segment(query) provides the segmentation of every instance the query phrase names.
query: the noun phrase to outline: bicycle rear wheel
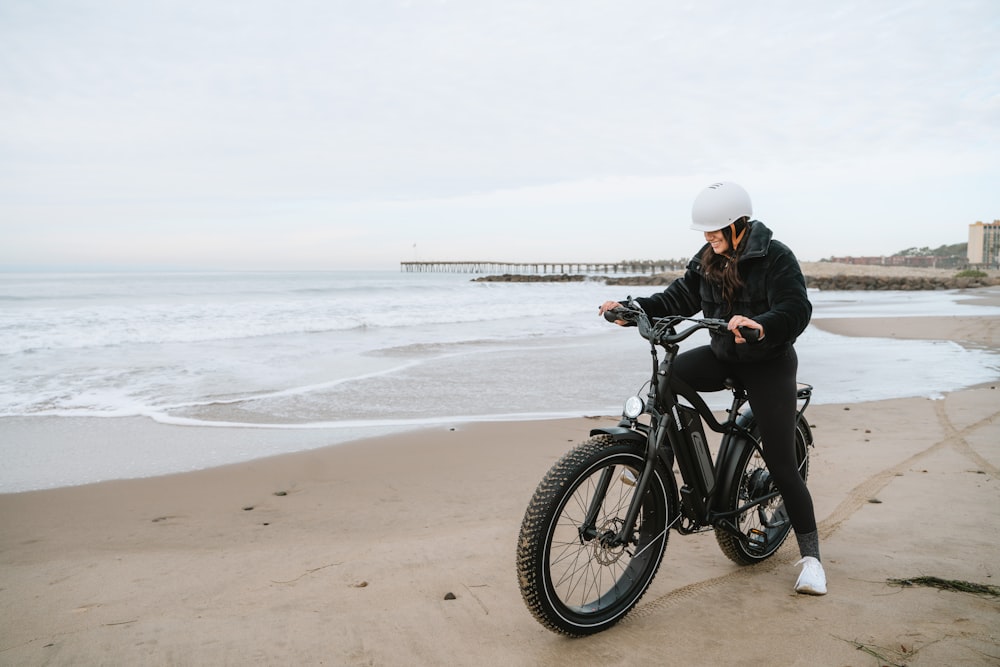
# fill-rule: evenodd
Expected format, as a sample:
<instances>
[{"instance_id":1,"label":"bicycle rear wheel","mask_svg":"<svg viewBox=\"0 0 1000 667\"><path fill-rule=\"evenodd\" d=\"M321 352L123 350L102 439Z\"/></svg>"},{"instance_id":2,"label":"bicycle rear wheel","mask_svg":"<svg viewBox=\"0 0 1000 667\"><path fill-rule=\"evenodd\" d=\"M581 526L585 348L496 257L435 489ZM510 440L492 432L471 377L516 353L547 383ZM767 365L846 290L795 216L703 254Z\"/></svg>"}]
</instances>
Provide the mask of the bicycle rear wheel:
<instances>
[{"instance_id":1,"label":"bicycle rear wheel","mask_svg":"<svg viewBox=\"0 0 1000 667\"><path fill-rule=\"evenodd\" d=\"M672 487L665 478L669 472L656 465L632 535L627 544L614 546L609 539L620 531L644 463L644 447L634 442L613 442L612 437L599 434L569 452L546 474L529 503L520 531L517 553L517 567L522 599L538 621L553 631L573 636L595 634L615 624L630 611L646 591L660 565L668 537L668 518L676 514ZM589 526L586 517L595 503L598 511Z\"/></svg>"},{"instance_id":2,"label":"bicycle rear wheel","mask_svg":"<svg viewBox=\"0 0 1000 667\"><path fill-rule=\"evenodd\" d=\"M740 535L736 535L721 527L717 527L715 533L718 544L727 557L739 564L753 564L769 558L778 550L787 537L792 527L786 512L781 494L744 511L731 519ZM728 497L724 499L723 510L734 511L753 502L757 499L777 491L770 474L758 448L747 442L739 456L736 468L737 478L728 490ZM796 425L795 450L798 467L803 480L807 480L809 469L808 447L812 442L811 430L801 415ZM759 431L755 423L750 430L755 439L759 440Z\"/></svg>"}]
</instances>

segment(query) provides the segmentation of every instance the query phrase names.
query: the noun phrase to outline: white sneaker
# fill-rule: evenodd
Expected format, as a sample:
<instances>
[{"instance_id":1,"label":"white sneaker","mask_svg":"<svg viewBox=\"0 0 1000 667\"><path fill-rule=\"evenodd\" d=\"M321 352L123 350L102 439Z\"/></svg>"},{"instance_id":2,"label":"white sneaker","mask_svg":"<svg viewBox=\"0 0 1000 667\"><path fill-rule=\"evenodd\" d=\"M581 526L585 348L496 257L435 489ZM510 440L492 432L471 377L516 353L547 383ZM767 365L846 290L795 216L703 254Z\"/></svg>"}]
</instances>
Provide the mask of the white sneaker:
<instances>
[{"instance_id":1,"label":"white sneaker","mask_svg":"<svg viewBox=\"0 0 1000 667\"><path fill-rule=\"evenodd\" d=\"M807 556L798 561L795 565L803 565L803 568L798 577L795 587L796 592L804 594L815 595L825 595L827 591L826 579L824 570L820 561L813 557Z\"/></svg>"}]
</instances>

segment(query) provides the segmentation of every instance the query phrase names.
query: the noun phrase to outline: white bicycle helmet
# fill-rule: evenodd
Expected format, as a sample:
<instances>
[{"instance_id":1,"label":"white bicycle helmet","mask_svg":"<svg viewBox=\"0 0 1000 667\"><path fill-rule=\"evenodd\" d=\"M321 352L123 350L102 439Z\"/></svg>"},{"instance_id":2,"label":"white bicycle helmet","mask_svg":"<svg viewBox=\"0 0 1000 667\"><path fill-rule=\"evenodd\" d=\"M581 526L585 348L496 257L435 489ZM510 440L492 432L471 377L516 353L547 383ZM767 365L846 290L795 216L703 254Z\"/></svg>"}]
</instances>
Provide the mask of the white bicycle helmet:
<instances>
[{"instance_id":1,"label":"white bicycle helmet","mask_svg":"<svg viewBox=\"0 0 1000 667\"><path fill-rule=\"evenodd\" d=\"M699 193L692 206L692 222L691 229L703 232L710 232L720 230L730 225L740 218L752 216L752 207L749 195L740 185L732 182L721 182L710 185Z\"/></svg>"}]
</instances>

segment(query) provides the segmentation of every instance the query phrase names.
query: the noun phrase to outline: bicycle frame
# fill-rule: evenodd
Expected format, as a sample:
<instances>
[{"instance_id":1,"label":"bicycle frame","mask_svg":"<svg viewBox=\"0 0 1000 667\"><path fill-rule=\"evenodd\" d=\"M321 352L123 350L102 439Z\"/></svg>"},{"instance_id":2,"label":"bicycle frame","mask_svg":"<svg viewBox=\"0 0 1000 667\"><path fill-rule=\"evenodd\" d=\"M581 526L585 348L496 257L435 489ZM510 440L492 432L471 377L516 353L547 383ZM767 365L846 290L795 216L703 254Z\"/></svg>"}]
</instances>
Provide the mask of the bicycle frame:
<instances>
[{"instance_id":1,"label":"bicycle frame","mask_svg":"<svg viewBox=\"0 0 1000 667\"><path fill-rule=\"evenodd\" d=\"M624 545L630 542L656 460L660 457L673 479L673 459L675 455L683 485L678 491L675 479L671 486L677 498L678 515L669 518L667 526L686 534L710 527L721 528L749 545L750 539L741 533L730 519L779 495L776 490L738 508L726 511L716 511L715 506L736 471L732 469L743 447L751 446L760 451L760 443L751 432L753 422L752 409L742 410L749 403L745 390L726 382L733 395L727 419L720 422L698 393L673 376L673 362L679 350L679 343L701 328L725 328L725 321L708 319L668 318L651 323L640 310L636 319L641 334L650 341L653 371L642 414L649 415L649 424L642 424L637 418L625 416L616 428L599 428L591 431L591 435L608 434L618 439L645 440L645 462L623 523L616 534L603 536L612 546ZM613 477L609 469L601 479L581 530L582 537L597 537L594 521L600 505ZM714 462L704 436L703 423L722 436L718 453ZM805 402L798 412L801 417L811 397L811 387L803 384L797 397ZM694 325L678 333L675 326L682 321L693 321ZM659 361L657 345L665 349L663 363ZM687 400L690 406L680 403L679 396Z\"/></svg>"}]
</instances>

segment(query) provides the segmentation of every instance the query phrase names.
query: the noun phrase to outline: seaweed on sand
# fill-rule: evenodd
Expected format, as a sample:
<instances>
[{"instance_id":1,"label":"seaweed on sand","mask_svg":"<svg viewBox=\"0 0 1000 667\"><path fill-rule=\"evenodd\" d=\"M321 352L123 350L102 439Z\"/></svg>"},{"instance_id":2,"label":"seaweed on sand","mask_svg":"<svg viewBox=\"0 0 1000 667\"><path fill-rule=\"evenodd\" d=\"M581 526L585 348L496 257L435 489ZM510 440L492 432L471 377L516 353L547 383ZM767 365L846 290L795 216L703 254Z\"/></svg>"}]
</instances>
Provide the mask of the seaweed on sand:
<instances>
[{"instance_id":1,"label":"seaweed on sand","mask_svg":"<svg viewBox=\"0 0 1000 667\"><path fill-rule=\"evenodd\" d=\"M902 587L923 586L937 588L943 590L950 590L994 597L1000 597L1000 587L991 585L974 583L958 580L952 580L931 576L922 576L904 579L887 579L888 584Z\"/></svg>"}]
</instances>

